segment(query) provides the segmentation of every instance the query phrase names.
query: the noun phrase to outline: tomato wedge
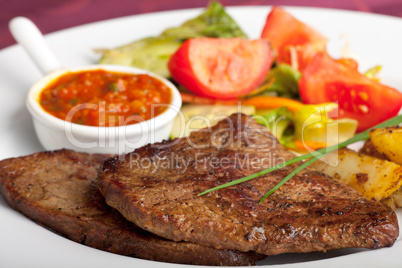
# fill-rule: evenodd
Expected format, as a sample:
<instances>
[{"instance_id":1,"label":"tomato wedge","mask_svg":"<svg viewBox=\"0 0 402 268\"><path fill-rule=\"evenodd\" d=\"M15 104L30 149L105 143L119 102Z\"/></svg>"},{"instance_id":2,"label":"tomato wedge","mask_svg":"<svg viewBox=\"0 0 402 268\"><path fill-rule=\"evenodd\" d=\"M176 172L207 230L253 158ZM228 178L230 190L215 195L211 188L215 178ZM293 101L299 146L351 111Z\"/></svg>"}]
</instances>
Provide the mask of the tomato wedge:
<instances>
[{"instance_id":1,"label":"tomato wedge","mask_svg":"<svg viewBox=\"0 0 402 268\"><path fill-rule=\"evenodd\" d=\"M257 40L249 40L237 38L196 38L194 39L188 39L171 57L168 64L169 69L173 79L190 91L197 95L218 99L232 99L250 92L262 83L266 76L272 64L273 58L269 44L266 40L261 39Z\"/></svg>"},{"instance_id":2,"label":"tomato wedge","mask_svg":"<svg viewBox=\"0 0 402 268\"><path fill-rule=\"evenodd\" d=\"M300 95L304 103L310 104L314 104L330 102L338 102L339 106L339 117L356 119L359 123L358 128L359 132L365 130L390 118L397 115L402 105L402 94L395 89L381 84L359 73L356 69L338 62L333 59L326 53L322 53L316 55L302 73L302 77L299 81L299 85Z\"/></svg>"},{"instance_id":3,"label":"tomato wedge","mask_svg":"<svg viewBox=\"0 0 402 268\"><path fill-rule=\"evenodd\" d=\"M280 63L286 63L292 65L291 54L292 47L296 53L298 65L298 69L302 70L309 60L317 53L324 51L326 48L327 38L312 28L298 20L282 8L275 6L268 15L265 25L261 34L261 37L269 40L273 48L276 52L277 56L276 60Z\"/></svg>"}]
</instances>

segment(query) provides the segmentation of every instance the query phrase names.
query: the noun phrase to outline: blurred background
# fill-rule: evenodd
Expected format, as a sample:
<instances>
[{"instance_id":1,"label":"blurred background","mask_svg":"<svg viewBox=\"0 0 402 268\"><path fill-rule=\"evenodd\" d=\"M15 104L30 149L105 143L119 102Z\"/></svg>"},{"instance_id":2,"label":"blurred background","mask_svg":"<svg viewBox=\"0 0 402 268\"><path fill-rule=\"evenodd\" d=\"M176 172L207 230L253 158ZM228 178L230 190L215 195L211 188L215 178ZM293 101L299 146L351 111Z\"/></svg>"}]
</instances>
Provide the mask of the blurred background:
<instances>
[{"instance_id":1,"label":"blurred background","mask_svg":"<svg viewBox=\"0 0 402 268\"><path fill-rule=\"evenodd\" d=\"M210 0L102 0L0 0L0 50L15 43L8 29L8 24L11 19L16 16L25 16L31 19L40 29L44 34L71 27L92 22L113 18L151 12L168 10L201 7L206 7ZM320 7L359 11L402 17L402 0L295 0L219 0L224 6L259 5L303 6L310 7Z\"/></svg>"}]
</instances>

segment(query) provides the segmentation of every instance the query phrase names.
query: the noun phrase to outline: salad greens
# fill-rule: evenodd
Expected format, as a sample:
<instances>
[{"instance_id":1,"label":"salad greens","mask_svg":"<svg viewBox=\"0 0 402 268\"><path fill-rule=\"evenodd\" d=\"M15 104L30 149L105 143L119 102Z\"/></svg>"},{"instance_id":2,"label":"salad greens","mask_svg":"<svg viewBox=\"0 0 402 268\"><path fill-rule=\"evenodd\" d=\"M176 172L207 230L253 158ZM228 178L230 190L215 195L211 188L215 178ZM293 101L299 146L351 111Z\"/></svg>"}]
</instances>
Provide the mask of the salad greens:
<instances>
[{"instance_id":1,"label":"salad greens","mask_svg":"<svg viewBox=\"0 0 402 268\"><path fill-rule=\"evenodd\" d=\"M279 64L268 73L267 81L273 81L273 82L268 90L277 92L278 96L284 97L295 98L299 97L299 92L298 81L301 77L301 73L294 69L288 64Z\"/></svg>"},{"instance_id":2,"label":"salad greens","mask_svg":"<svg viewBox=\"0 0 402 268\"><path fill-rule=\"evenodd\" d=\"M228 14L220 3L212 1L207 8L202 14L197 17L186 22L179 27L175 28L171 28L164 31L161 35L164 36L168 36L182 39L186 39L198 37L216 37L229 38L236 37L247 38L247 36L241 29L237 24Z\"/></svg>"},{"instance_id":3,"label":"salad greens","mask_svg":"<svg viewBox=\"0 0 402 268\"><path fill-rule=\"evenodd\" d=\"M250 93L245 96L245 98L248 98L256 96L276 96L295 99L299 99L299 89L298 82L302 74L287 64L278 64L269 71L265 80L257 89Z\"/></svg>"},{"instance_id":4,"label":"salad greens","mask_svg":"<svg viewBox=\"0 0 402 268\"><path fill-rule=\"evenodd\" d=\"M289 110L287 107L283 107L276 109L262 115L255 115L254 118L259 124L263 125L269 129L275 137L277 137L283 145L282 137L283 139L284 135L284 134L287 129L293 122L293 115Z\"/></svg>"},{"instance_id":5,"label":"salad greens","mask_svg":"<svg viewBox=\"0 0 402 268\"><path fill-rule=\"evenodd\" d=\"M99 62L103 64L115 64L132 66L148 70L156 73L169 79L170 75L167 65L170 57L180 46L186 39L197 37L225 37L223 38L237 37L246 38L246 35L231 17L227 14L222 5L217 2L213 1L202 14L197 17L186 22L178 27L167 29L160 35L156 37L150 37L138 40L115 49L104 50L102 57Z\"/></svg>"},{"instance_id":6,"label":"salad greens","mask_svg":"<svg viewBox=\"0 0 402 268\"><path fill-rule=\"evenodd\" d=\"M115 64L131 66L140 68L151 71L165 77L169 77L170 75L167 65L170 56L181 46L182 42L181 40L171 37L149 37L131 43L122 47L104 51L99 63L104 64Z\"/></svg>"},{"instance_id":7,"label":"salad greens","mask_svg":"<svg viewBox=\"0 0 402 268\"><path fill-rule=\"evenodd\" d=\"M273 96L277 96L286 98L299 99L299 87L298 82L301 76L300 72L294 69L288 64L282 63L272 68L268 73L267 77L262 85L261 85L259 90L263 92L257 95Z\"/></svg>"}]
</instances>

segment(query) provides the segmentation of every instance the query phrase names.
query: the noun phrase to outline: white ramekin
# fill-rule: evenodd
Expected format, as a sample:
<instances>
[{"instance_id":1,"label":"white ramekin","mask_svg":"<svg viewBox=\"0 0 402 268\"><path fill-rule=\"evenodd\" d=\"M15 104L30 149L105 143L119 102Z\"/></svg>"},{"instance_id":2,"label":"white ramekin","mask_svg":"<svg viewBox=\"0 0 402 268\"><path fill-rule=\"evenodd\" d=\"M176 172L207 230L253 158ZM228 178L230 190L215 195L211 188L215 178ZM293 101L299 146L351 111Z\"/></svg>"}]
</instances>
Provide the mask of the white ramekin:
<instances>
[{"instance_id":1,"label":"white ramekin","mask_svg":"<svg viewBox=\"0 0 402 268\"><path fill-rule=\"evenodd\" d=\"M46 150L53 150L65 148L83 152L96 153L121 154L130 152L137 148L150 143L159 142L169 138L174 119L179 112L182 104L181 98L177 89L171 82L166 79L148 71L131 67L115 65L91 65L89 66L74 68L65 68L52 72L45 76L31 87L28 93L26 101L26 105L33 119L34 126L38 139ZM39 102L39 97L42 90L51 82L57 78L68 72L74 72L97 69L134 74L147 74L158 79L171 89L172 93L172 100L166 111L155 117L139 123L130 125L114 127L97 127L81 125L62 120L46 112L41 106Z\"/></svg>"}]
</instances>

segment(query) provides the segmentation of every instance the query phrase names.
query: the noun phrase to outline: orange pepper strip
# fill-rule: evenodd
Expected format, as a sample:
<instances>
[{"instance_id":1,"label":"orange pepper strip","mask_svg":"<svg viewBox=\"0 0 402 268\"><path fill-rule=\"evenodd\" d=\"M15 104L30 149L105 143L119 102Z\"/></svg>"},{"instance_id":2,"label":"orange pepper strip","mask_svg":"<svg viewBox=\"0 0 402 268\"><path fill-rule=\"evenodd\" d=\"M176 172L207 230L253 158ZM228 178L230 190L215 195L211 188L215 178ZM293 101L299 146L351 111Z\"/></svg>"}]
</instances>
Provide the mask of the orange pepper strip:
<instances>
[{"instance_id":1,"label":"orange pepper strip","mask_svg":"<svg viewBox=\"0 0 402 268\"><path fill-rule=\"evenodd\" d=\"M303 152L307 151L306 147L311 148L309 149L316 150L321 149L327 147L327 144L323 142L308 141L296 140L295 139L294 143L296 147L297 151L303 151Z\"/></svg>"},{"instance_id":2,"label":"orange pepper strip","mask_svg":"<svg viewBox=\"0 0 402 268\"><path fill-rule=\"evenodd\" d=\"M222 100L218 100L194 95L185 93L181 93L182 101L186 103L199 104L209 104L232 105L236 105L240 103L243 105L248 105L253 106L257 109L272 109L279 108L285 106L291 111L295 111L300 109L304 105L301 102L287 98L278 97L260 96L253 97L245 100L240 99Z\"/></svg>"},{"instance_id":3,"label":"orange pepper strip","mask_svg":"<svg viewBox=\"0 0 402 268\"><path fill-rule=\"evenodd\" d=\"M197 104L213 105L214 104L231 105L235 105L242 101L241 100L241 99L222 100L218 100L205 97L184 93L180 93L181 95L182 101L186 103Z\"/></svg>"},{"instance_id":4,"label":"orange pepper strip","mask_svg":"<svg viewBox=\"0 0 402 268\"><path fill-rule=\"evenodd\" d=\"M253 106L257 109L273 109L282 107L286 107L291 111L296 111L300 109L303 105L304 104L300 102L292 99L280 97L258 96L241 101L243 105L249 105Z\"/></svg>"}]
</instances>

